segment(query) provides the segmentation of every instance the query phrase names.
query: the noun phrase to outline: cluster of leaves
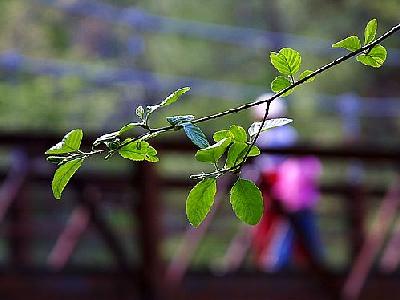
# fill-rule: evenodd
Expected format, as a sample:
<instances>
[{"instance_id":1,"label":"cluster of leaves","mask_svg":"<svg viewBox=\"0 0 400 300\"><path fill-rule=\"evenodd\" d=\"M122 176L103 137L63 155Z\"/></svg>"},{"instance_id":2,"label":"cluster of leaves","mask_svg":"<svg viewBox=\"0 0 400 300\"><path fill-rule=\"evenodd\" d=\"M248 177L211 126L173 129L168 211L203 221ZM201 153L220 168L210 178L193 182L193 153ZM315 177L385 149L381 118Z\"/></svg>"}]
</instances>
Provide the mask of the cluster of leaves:
<instances>
[{"instance_id":1,"label":"cluster of leaves","mask_svg":"<svg viewBox=\"0 0 400 300\"><path fill-rule=\"evenodd\" d=\"M262 102L254 102L213 115L197 119L192 115L184 115L167 117L168 126L157 128L150 128L149 121L152 113L179 100L191 88L185 87L177 90L158 104L144 107L139 105L135 111L139 121L125 125L117 131L102 135L94 141L90 152L84 152L80 149L83 136L82 129L72 130L57 144L46 151L47 159L58 166L53 178L52 185L53 193L56 199L60 199L62 192L73 175L81 166L85 159L93 155L103 153L106 160L117 152L121 157L134 161L146 161L152 163L158 162L157 151L148 141L162 133L173 130L183 130L188 138L199 148L195 155L196 159L201 162L212 164L215 169L211 172L192 175L191 178L200 180L189 193L186 203L186 214L191 224L196 227L200 225L206 217L212 207L217 190L217 181L219 177L229 172L239 174L242 167L248 158L260 155L260 150L255 144L257 138L261 132L290 123L292 120L287 118L267 119L268 109L262 122L254 122L246 131L242 126L234 125L227 129L214 132L212 145L197 124L198 123L240 111L265 102L274 100L278 95L286 96L293 92L293 89L303 83L313 81L316 75L335 65L335 61L313 72L307 69L295 78L300 69L302 60L300 53L290 48L283 48L278 53L272 52L270 56L271 64L281 73L271 82L271 90L278 94ZM230 201L233 211L240 220L251 225L258 223L263 213L263 202L261 192L254 183L239 176L237 180L230 190ZM341 47L357 53L340 58L343 61L359 53L356 60L373 67L380 67L386 59L386 50L382 45L367 46L375 41L377 23L374 18L366 26L364 36L364 46L361 50L361 43L358 37L354 36L349 37L333 45L333 47ZM129 133L136 128L141 128L145 133L129 137Z\"/></svg>"},{"instance_id":2,"label":"cluster of leaves","mask_svg":"<svg viewBox=\"0 0 400 300\"><path fill-rule=\"evenodd\" d=\"M387 51L383 46L378 44L360 54L355 59L365 65L377 68L382 66L386 59L387 55ZM352 52L359 50L361 47L361 42L358 36L353 35L346 38L332 45L333 48L343 48L348 50ZM376 37L377 27L377 20L372 18L367 24L364 31L364 46L369 44L374 41Z\"/></svg>"}]
</instances>

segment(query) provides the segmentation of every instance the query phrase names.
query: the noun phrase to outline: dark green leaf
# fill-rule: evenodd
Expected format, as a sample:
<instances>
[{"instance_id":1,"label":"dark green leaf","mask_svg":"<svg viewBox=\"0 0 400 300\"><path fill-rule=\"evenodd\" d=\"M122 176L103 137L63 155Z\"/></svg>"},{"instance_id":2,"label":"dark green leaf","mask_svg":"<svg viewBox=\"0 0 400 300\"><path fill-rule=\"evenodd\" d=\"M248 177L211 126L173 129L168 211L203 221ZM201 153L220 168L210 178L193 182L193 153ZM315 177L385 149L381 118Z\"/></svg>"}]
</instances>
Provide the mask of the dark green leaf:
<instances>
[{"instance_id":1,"label":"dark green leaf","mask_svg":"<svg viewBox=\"0 0 400 300\"><path fill-rule=\"evenodd\" d=\"M175 102L184 94L190 90L190 87L183 87L185 88L181 88L175 91L171 94L163 101L160 104L160 106L167 106Z\"/></svg>"},{"instance_id":2,"label":"dark green leaf","mask_svg":"<svg viewBox=\"0 0 400 300\"><path fill-rule=\"evenodd\" d=\"M353 52L357 50L361 47L361 43L358 37L356 36L350 36L332 45L333 48L343 48Z\"/></svg>"},{"instance_id":3,"label":"dark green leaf","mask_svg":"<svg viewBox=\"0 0 400 300\"><path fill-rule=\"evenodd\" d=\"M290 86L291 84L291 83L286 77L282 76L277 76L271 83L271 90L276 93L277 93ZM282 93L282 97L284 97L290 95L293 91L293 89L290 89L290 90L283 94Z\"/></svg>"},{"instance_id":4,"label":"dark green leaf","mask_svg":"<svg viewBox=\"0 0 400 300\"><path fill-rule=\"evenodd\" d=\"M205 135L198 126L195 125L189 122L187 122L181 124L187 137L197 146L200 148L205 148L209 146L209 143L206 136Z\"/></svg>"},{"instance_id":5,"label":"dark green leaf","mask_svg":"<svg viewBox=\"0 0 400 300\"><path fill-rule=\"evenodd\" d=\"M302 72L299 77L299 80L301 80L306 77L313 73L314 72L310 70L306 70ZM308 79L304 82L310 83L308 82L311 82L315 80L315 77L312 77Z\"/></svg>"},{"instance_id":6,"label":"dark green leaf","mask_svg":"<svg viewBox=\"0 0 400 300\"><path fill-rule=\"evenodd\" d=\"M205 162L216 163L221 157L231 142L229 139L225 138L215 144L202 149L198 150L195 156L198 161Z\"/></svg>"},{"instance_id":7,"label":"dark green leaf","mask_svg":"<svg viewBox=\"0 0 400 300\"><path fill-rule=\"evenodd\" d=\"M83 159L82 158L78 158L67 162L59 167L56 171L53 178L52 183L52 188L53 194L56 199L60 199L63 191L65 187L68 183L76 171L80 168L83 161Z\"/></svg>"},{"instance_id":8,"label":"dark green leaf","mask_svg":"<svg viewBox=\"0 0 400 300\"><path fill-rule=\"evenodd\" d=\"M81 129L76 129L71 131L65 135L61 142L57 143L57 144L46 151L45 154L63 154L73 152L79 150L81 144L82 136L83 138L83 133Z\"/></svg>"},{"instance_id":9,"label":"dark green leaf","mask_svg":"<svg viewBox=\"0 0 400 300\"><path fill-rule=\"evenodd\" d=\"M384 47L380 45L376 45L370 50L368 54L361 54L356 57L357 61L358 61L365 65L370 66L377 68L382 66L385 61L387 56L387 52L385 48Z\"/></svg>"},{"instance_id":10,"label":"dark green leaf","mask_svg":"<svg viewBox=\"0 0 400 300\"><path fill-rule=\"evenodd\" d=\"M195 117L192 115L183 115L179 116L175 116L169 117L166 118L169 123L174 126L180 125L181 123L188 122L192 121Z\"/></svg>"},{"instance_id":11,"label":"dark green leaf","mask_svg":"<svg viewBox=\"0 0 400 300\"><path fill-rule=\"evenodd\" d=\"M371 43L375 39L376 35L377 27L377 20L375 19L371 19L367 24L365 28L364 35L364 45Z\"/></svg>"},{"instance_id":12,"label":"dark green leaf","mask_svg":"<svg viewBox=\"0 0 400 300\"><path fill-rule=\"evenodd\" d=\"M209 212L214 202L214 198L217 190L216 179L212 178L207 178L198 183L190 192L186 201L186 211L187 217L192 226L197 227L201 224Z\"/></svg>"},{"instance_id":13,"label":"dark green leaf","mask_svg":"<svg viewBox=\"0 0 400 300\"><path fill-rule=\"evenodd\" d=\"M285 75L293 75L298 72L299 69L301 64L301 57L299 53L293 49L289 48L284 48L279 51L279 53L273 52L271 52L270 57L271 62L274 67L281 73Z\"/></svg>"},{"instance_id":14,"label":"dark green leaf","mask_svg":"<svg viewBox=\"0 0 400 300\"><path fill-rule=\"evenodd\" d=\"M232 206L233 210L238 218L242 221L248 224L253 225L257 224L260 220L263 214L263 200L262 195L260 191L256 185L251 181L239 178L232 188L230 192L230 202Z\"/></svg>"}]
</instances>

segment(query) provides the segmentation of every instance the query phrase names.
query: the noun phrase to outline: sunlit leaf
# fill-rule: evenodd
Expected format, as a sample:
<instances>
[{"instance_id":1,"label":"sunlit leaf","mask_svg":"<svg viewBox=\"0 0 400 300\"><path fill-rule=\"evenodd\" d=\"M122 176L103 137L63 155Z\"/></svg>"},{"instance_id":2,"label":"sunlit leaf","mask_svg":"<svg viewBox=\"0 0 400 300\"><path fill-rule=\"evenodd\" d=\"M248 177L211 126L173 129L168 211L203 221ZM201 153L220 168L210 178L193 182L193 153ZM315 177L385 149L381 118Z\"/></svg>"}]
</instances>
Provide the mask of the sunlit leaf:
<instances>
[{"instance_id":1,"label":"sunlit leaf","mask_svg":"<svg viewBox=\"0 0 400 300\"><path fill-rule=\"evenodd\" d=\"M195 156L195 157L198 161L205 162L216 163L221 157L231 142L229 139L225 138L215 144L202 149L198 150Z\"/></svg>"},{"instance_id":2,"label":"sunlit leaf","mask_svg":"<svg viewBox=\"0 0 400 300\"><path fill-rule=\"evenodd\" d=\"M354 51L360 49L361 45L360 39L356 36L350 36L332 45L333 48L343 48L353 52Z\"/></svg>"},{"instance_id":3,"label":"sunlit leaf","mask_svg":"<svg viewBox=\"0 0 400 300\"><path fill-rule=\"evenodd\" d=\"M58 168L55 173L52 182L52 188L53 194L56 199L60 199L63 191L66 186L72 177L75 173L81 166L84 159L80 158L78 158L67 162L59 167Z\"/></svg>"},{"instance_id":4,"label":"sunlit leaf","mask_svg":"<svg viewBox=\"0 0 400 300\"><path fill-rule=\"evenodd\" d=\"M290 86L291 84L291 83L286 77L282 76L277 76L271 83L271 90L276 93L277 93ZM283 94L282 93L282 97L284 97L290 95L293 91L293 89L290 89L290 90Z\"/></svg>"},{"instance_id":5,"label":"sunlit leaf","mask_svg":"<svg viewBox=\"0 0 400 300\"><path fill-rule=\"evenodd\" d=\"M385 48L384 47L380 45L376 45L370 50L368 54L361 54L356 57L357 61L358 61L365 65L370 66L377 68L381 67L385 61L387 56L387 52Z\"/></svg>"},{"instance_id":6,"label":"sunlit leaf","mask_svg":"<svg viewBox=\"0 0 400 300\"><path fill-rule=\"evenodd\" d=\"M375 39L376 35L377 27L377 20L375 19L371 19L367 24L364 31L364 45L371 43Z\"/></svg>"},{"instance_id":7,"label":"sunlit leaf","mask_svg":"<svg viewBox=\"0 0 400 300\"><path fill-rule=\"evenodd\" d=\"M253 225L257 224L260 220L263 214L263 200L262 195L260 191L256 185L251 181L239 178L232 188L230 192L230 202L232 206L233 210L238 218L242 221L248 224Z\"/></svg>"},{"instance_id":8,"label":"sunlit leaf","mask_svg":"<svg viewBox=\"0 0 400 300\"><path fill-rule=\"evenodd\" d=\"M63 138L61 142L57 143L57 144L46 151L45 154L63 154L73 152L79 150L81 144L82 136L83 138L83 133L81 129L75 129L66 134Z\"/></svg>"},{"instance_id":9,"label":"sunlit leaf","mask_svg":"<svg viewBox=\"0 0 400 300\"><path fill-rule=\"evenodd\" d=\"M214 202L214 198L217 190L216 179L212 178L207 178L198 183L190 192L186 201L186 211L187 217L192 226L197 227L201 224L209 212Z\"/></svg>"},{"instance_id":10,"label":"sunlit leaf","mask_svg":"<svg viewBox=\"0 0 400 300\"><path fill-rule=\"evenodd\" d=\"M280 53L272 52L271 51L270 58L271 62L274 67L281 73L285 75L293 75L298 72L299 69L301 64L301 57L300 53L290 48L283 48L278 52Z\"/></svg>"},{"instance_id":11,"label":"sunlit leaf","mask_svg":"<svg viewBox=\"0 0 400 300\"><path fill-rule=\"evenodd\" d=\"M276 118L274 119L270 119L265 122L261 131L262 132L272 128L286 125L294 121L292 119L284 118ZM260 129L262 122L255 122L249 127L248 132L251 138L253 138L257 133Z\"/></svg>"}]
</instances>

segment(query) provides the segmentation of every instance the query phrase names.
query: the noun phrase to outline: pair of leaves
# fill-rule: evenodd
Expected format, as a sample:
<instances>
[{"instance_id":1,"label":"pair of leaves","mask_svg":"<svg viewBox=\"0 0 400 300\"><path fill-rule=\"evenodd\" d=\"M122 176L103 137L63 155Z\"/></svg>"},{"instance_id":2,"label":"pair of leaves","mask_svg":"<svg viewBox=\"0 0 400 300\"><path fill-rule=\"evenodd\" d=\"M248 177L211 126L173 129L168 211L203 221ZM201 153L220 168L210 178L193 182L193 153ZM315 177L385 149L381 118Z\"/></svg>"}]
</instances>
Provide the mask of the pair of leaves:
<instances>
[{"instance_id":1,"label":"pair of leaves","mask_svg":"<svg viewBox=\"0 0 400 300\"><path fill-rule=\"evenodd\" d=\"M387 51L383 46L378 44L366 52L361 54L356 57L356 60L360 62L365 65L370 66L377 68L382 66L386 59L387 55ZM352 52L359 50L361 47L361 43L360 39L356 36L350 36L332 45L333 48L343 48L348 50ZM377 20L372 18L367 24L364 30L364 46L374 41L376 36L377 26Z\"/></svg>"},{"instance_id":2,"label":"pair of leaves","mask_svg":"<svg viewBox=\"0 0 400 300\"><path fill-rule=\"evenodd\" d=\"M279 53L271 52L270 56L270 60L272 64L282 75L276 77L271 83L271 90L276 93L277 93L287 88L294 83L294 75L299 71L301 64L302 59L300 53L294 49L288 48L282 48ZM298 80L301 80L311 74L313 72L310 70L305 70L299 75ZM283 97L290 95L294 91L291 89L282 94ZM310 78L305 82L310 82L314 80L314 78Z\"/></svg>"},{"instance_id":3,"label":"pair of leaves","mask_svg":"<svg viewBox=\"0 0 400 300\"><path fill-rule=\"evenodd\" d=\"M244 157L248 150L250 146L247 141L248 137L246 131L240 126L232 125L229 130L221 130L213 134L213 138L216 143L212 145L202 149L198 150L195 156L198 161L211 163L216 164L229 147L225 167L231 168L241 161ZM255 156L260 154L259 149L255 146L253 146L248 156Z\"/></svg>"},{"instance_id":4,"label":"pair of leaves","mask_svg":"<svg viewBox=\"0 0 400 300\"><path fill-rule=\"evenodd\" d=\"M253 225L257 224L261 219L263 212L263 201L261 193L257 186L251 181L239 178L231 189L230 194L230 201L233 211L240 220L248 224ZM212 207L217 190L216 178L206 178L197 184L189 193L186 203L186 211L187 217L192 226L197 227L203 222Z\"/></svg>"},{"instance_id":5,"label":"pair of leaves","mask_svg":"<svg viewBox=\"0 0 400 300\"><path fill-rule=\"evenodd\" d=\"M75 173L80 167L84 159L82 157L69 160L64 163L62 162L67 158L62 156L50 156L47 158L51 161L61 164L56 171L53 177L52 184L52 188L53 194L56 199L60 199L63 191L65 187ZM66 134L60 142L46 151L45 154L52 155L57 155L70 154L75 152L80 149L81 143L83 137L83 133L81 129L75 129Z\"/></svg>"},{"instance_id":6,"label":"pair of leaves","mask_svg":"<svg viewBox=\"0 0 400 300\"><path fill-rule=\"evenodd\" d=\"M143 161L145 160L151 162L158 162L159 160L157 156L157 150L153 147L147 142L143 141L134 141L124 146L119 149L119 154L124 158L129 159L135 161Z\"/></svg>"}]
</instances>

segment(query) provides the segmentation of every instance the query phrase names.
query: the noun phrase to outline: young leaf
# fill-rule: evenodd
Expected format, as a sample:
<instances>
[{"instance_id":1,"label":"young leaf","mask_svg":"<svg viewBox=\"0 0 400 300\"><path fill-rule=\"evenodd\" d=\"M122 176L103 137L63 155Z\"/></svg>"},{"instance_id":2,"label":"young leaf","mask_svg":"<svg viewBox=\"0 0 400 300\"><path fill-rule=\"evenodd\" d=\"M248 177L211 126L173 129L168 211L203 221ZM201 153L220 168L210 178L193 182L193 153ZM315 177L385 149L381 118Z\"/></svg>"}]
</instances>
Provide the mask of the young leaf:
<instances>
[{"instance_id":1,"label":"young leaf","mask_svg":"<svg viewBox=\"0 0 400 300\"><path fill-rule=\"evenodd\" d=\"M356 60L360 62L365 65L370 66L377 68L382 66L385 61L387 56L387 52L385 48L384 47L380 45L376 45L366 54L361 54L356 57Z\"/></svg>"},{"instance_id":2,"label":"young leaf","mask_svg":"<svg viewBox=\"0 0 400 300\"><path fill-rule=\"evenodd\" d=\"M350 36L332 45L333 48L343 48L353 52L357 50L361 47L361 43L358 37L356 36Z\"/></svg>"},{"instance_id":3,"label":"young leaf","mask_svg":"<svg viewBox=\"0 0 400 300\"><path fill-rule=\"evenodd\" d=\"M81 144L82 136L83 138L83 133L81 129L75 129L66 134L63 138L61 142L57 143L57 144L46 151L45 154L63 154L73 152L79 150Z\"/></svg>"},{"instance_id":4,"label":"young leaf","mask_svg":"<svg viewBox=\"0 0 400 300\"><path fill-rule=\"evenodd\" d=\"M241 142L234 142L229 148L225 165L228 169L234 166L238 163L240 163L246 151L245 151L248 147L247 143Z\"/></svg>"},{"instance_id":5,"label":"young leaf","mask_svg":"<svg viewBox=\"0 0 400 300\"><path fill-rule=\"evenodd\" d=\"M233 210L238 218L242 221L248 224L253 225L257 224L260 220L263 214L263 200L262 195L260 191L256 185L251 181L239 178L232 188L230 192L230 202L232 206Z\"/></svg>"},{"instance_id":6,"label":"young leaf","mask_svg":"<svg viewBox=\"0 0 400 300\"><path fill-rule=\"evenodd\" d=\"M272 119L266 120L262 129L261 128L261 132L262 132L275 127L283 126L292 122L293 121L292 119L284 118L275 118L277 119ZM249 127L248 132L251 138L253 138L257 133L260 129L262 122L255 122Z\"/></svg>"},{"instance_id":7,"label":"young leaf","mask_svg":"<svg viewBox=\"0 0 400 300\"><path fill-rule=\"evenodd\" d=\"M187 137L197 146L200 148L205 148L209 146L209 143L206 136L205 135L198 126L195 125L189 122L186 122L181 124Z\"/></svg>"},{"instance_id":8,"label":"young leaf","mask_svg":"<svg viewBox=\"0 0 400 300\"><path fill-rule=\"evenodd\" d=\"M171 94L164 100L160 103L160 106L167 106L175 102L184 94L190 90L190 87L183 87L185 88L181 88L175 91Z\"/></svg>"},{"instance_id":9,"label":"young leaf","mask_svg":"<svg viewBox=\"0 0 400 300\"><path fill-rule=\"evenodd\" d=\"M135 161L141 161L145 160L151 162L157 162L158 158L156 157L157 153L157 150L151 146L148 142L142 141L134 141L124 146L120 149L119 150L119 154L124 158L129 159Z\"/></svg>"},{"instance_id":10,"label":"young leaf","mask_svg":"<svg viewBox=\"0 0 400 300\"><path fill-rule=\"evenodd\" d=\"M271 90L276 93L277 93L291 85L291 83L286 77L282 76L277 76L271 83ZM290 89L290 90L283 94L282 97L284 97L290 95L293 91L293 89Z\"/></svg>"},{"instance_id":11,"label":"young leaf","mask_svg":"<svg viewBox=\"0 0 400 300\"><path fill-rule=\"evenodd\" d=\"M252 146L252 147L248 155L250 157L252 157L260 155L260 153L261 153L259 148L256 146Z\"/></svg>"},{"instance_id":12,"label":"young leaf","mask_svg":"<svg viewBox=\"0 0 400 300\"><path fill-rule=\"evenodd\" d=\"M137 116L138 116L139 119L143 120L145 114L145 110L144 110L143 106L139 106L135 109L137 110L135 111Z\"/></svg>"},{"instance_id":13,"label":"young leaf","mask_svg":"<svg viewBox=\"0 0 400 300\"><path fill-rule=\"evenodd\" d=\"M81 166L84 159L80 158L78 158L67 162L59 167L56 171L53 178L52 183L52 188L53 194L56 199L60 199L63 191L65 187L68 183L74 174Z\"/></svg>"},{"instance_id":14,"label":"young leaf","mask_svg":"<svg viewBox=\"0 0 400 300\"><path fill-rule=\"evenodd\" d=\"M211 207L214 203L214 199L217 189L216 182L216 178L207 178L198 183L190 192L186 201L186 211L187 217L192 226L197 227L201 224L209 212Z\"/></svg>"},{"instance_id":15,"label":"young leaf","mask_svg":"<svg viewBox=\"0 0 400 300\"><path fill-rule=\"evenodd\" d=\"M314 72L310 70L306 70L302 72L299 77L298 80L301 80L306 77L313 73ZM308 79L304 82L308 83L311 82L315 80L315 77L313 77Z\"/></svg>"},{"instance_id":16,"label":"young leaf","mask_svg":"<svg viewBox=\"0 0 400 300\"><path fill-rule=\"evenodd\" d=\"M377 27L377 20L375 19L371 19L367 24L365 28L364 35L364 45L371 43L375 39L376 35Z\"/></svg>"},{"instance_id":17,"label":"young leaf","mask_svg":"<svg viewBox=\"0 0 400 300\"><path fill-rule=\"evenodd\" d=\"M184 115L180 116L176 116L168 117L166 119L170 125L175 126L182 124L180 123L188 122L192 121L195 117L192 115Z\"/></svg>"},{"instance_id":18,"label":"young leaf","mask_svg":"<svg viewBox=\"0 0 400 300\"><path fill-rule=\"evenodd\" d=\"M293 75L298 72L299 69L301 64L301 57L299 53L293 49L289 48L284 48L279 51L279 53L273 52L271 52L270 57L271 62L274 67L281 73L285 75Z\"/></svg>"},{"instance_id":19,"label":"young leaf","mask_svg":"<svg viewBox=\"0 0 400 300\"><path fill-rule=\"evenodd\" d=\"M216 163L221 157L231 142L229 139L225 138L215 144L199 150L196 152L195 157L198 161L205 162Z\"/></svg>"}]
</instances>

